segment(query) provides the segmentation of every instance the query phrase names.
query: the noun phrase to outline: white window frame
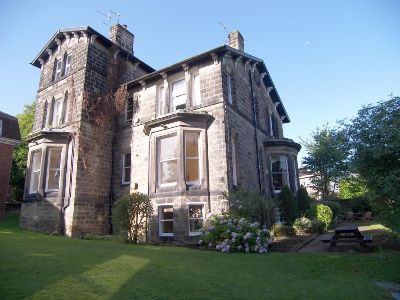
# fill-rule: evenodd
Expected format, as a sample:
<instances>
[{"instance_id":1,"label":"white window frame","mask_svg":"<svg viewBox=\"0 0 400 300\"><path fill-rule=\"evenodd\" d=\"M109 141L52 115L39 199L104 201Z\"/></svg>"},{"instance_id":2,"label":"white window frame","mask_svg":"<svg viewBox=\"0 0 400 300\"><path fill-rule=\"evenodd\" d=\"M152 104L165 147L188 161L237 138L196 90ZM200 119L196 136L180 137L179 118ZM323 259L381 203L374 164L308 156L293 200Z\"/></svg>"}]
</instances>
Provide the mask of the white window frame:
<instances>
[{"instance_id":1,"label":"white window frame","mask_svg":"<svg viewBox=\"0 0 400 300\"><path fill-rule=\"evenodd\" d=\"M125 112L125 122L131 122L133 119L134 112L134 108L133 107L134 107L133 102L134 104L134 100L133 95L132 97L128 97L126 101ZM129 102L130 100L128 99L131 99L132 106L132 116L130 119L128 116L128 112Z\"/></svg>"},{"instance_id":2,"label":"white window frame","mask_svg":"<svg viewBox=\"0 0 400 300\"><path fill-rule=\"evenodd\" d=\"M191 131L185 130L187 131L183 131L183 136L184 150L183 157L185 166L184 167L185 174L184 174L186 185L194 186L199 185L200 185L201 181L201 177L202 171L201 166L202 168L201 157L201 150L202 152L201 143L201 133L197 131ZM187 157L186 154L186 135L189 134L193 134L197 135L198 139L197 140L198 152L198 156L196 157ZM196 181L187 181L186 178L186 174L187 160L190 159L197 159L198 161L198 180ZM178 159L178 163L179 165L179 161Z\"/></svg>"},{"instance_id":3,"label":"white window frame","mask_svg":"<svg viewBox=\"0 0 400 300\"><path fill-rule=\"evenodd\" d=\"M68 75L70 73L71 61L72 55L70 53L65 56L64 67L64 76Z\"/></svg>"},{"instance_id":4,"label":"white window frame","mask_svg":"<svg viewBox=\"0 0 400 300\"><path fill-rule=\"evenodd\" d=\"M46 175L45 192L55 192L59 190L61 177L61 166L62 154L63 148L61 147L56 147L50 146L52 147L47 147L47 160ZM51 170L58 170L59 176L58 188L54 189L50 189L48 188L49 172ZM50 163L52 151L55 149L60 150L60 158L59 167L57 168L50 168Z\"/></svg>"},{"instance_id":5,"label":"white window frame","mask_svg":"<svg viewBox=\"0 0 400 300\"><path fill-rule=\"evenodd\" d=\"M29 194L34 194L38 192L40 186L41 168L43 156L43 150L42 148L38 148L33 150L32 150L30 154L30 168L31 166L30 175L29 190ZM34 173L38 173L38 185L35 190L34 188L33 185L33 180L32 180L34 176L33 175ZM39 152L40 154L40 159L37 165L38 169L34 169L34 163L35 159L34 156L36 156Z\"/></svg>"},{"instance_id":6,"label":"white window frame","mask_svg":"<svg viewBox=\"0 0 400 300\"><path fill-rule=\"evenodd\" d=\"M288 157L287 155L283 154L271 154L270 157L271 166L270 166L272 182L273 185L273 175L276 174L282 174L283 184L282 188L283 187L286 185L287 186L290 188L289 172ZM278 172L273 171L272 166L272 157L278 157L280 162L281 162L281 158L284 157L285 159L286 170L281 169L281 170L282 171ZM280 190L273 189L274 193L279 193L283 190L280 189Z\"/></svg>"},{"instance_id":7,"label":"white window frame","mask_svg":"<svg viewBox=\"0 0 400 300\"><path fill-rule=\"evenodd\" d=\"M231 148L232 170L232 175L233 185L236 186L238 185L237 166L236 151L236 139L233 137L231 137Z\"/></svg>"},{"instance_id":8,"label":"white window frame","mask_svg":"<svg viewBox=\"0 0 400 300\"><path fill-rule=\"evenodd\" d=\"M163 208L172 208L173 212L173 218L174 216L174 209L173 205L160 205L158 206L159 224L159 236L162 237L171 237L173 236L173 232L171 233L164 233L163 230L163 222L168 222L172 221L173 225L173 230L174 228L174 218L170 219L164 219L162 218L163 214Z\"/></svg>"},{"instance_id":9,"label":"white window frame","mask_svg":"<svg viewBox=\"0 0 400 300\"><path fill-rule=\"evenodd\" d=\"M229 104L233 104L232 86L231 80L231 76L232 75L228 74L227 79L227 88L228 98L228 102Z\"/></svg>"},{"instance_id":10,"label":"white window frame","mask_svg":"<svg viewBox=\"0 0 400 300\"><path fill-rule=\"evenodd\" d=\"M161 116L167 113L165 111L166 107L166 91L164 85L160 85L157 89L157 116Z\"/></svg>"},{"instance_id":11,"label":"white window frame","mask_svg":"<svg viewBox=\"0 0 400 300\"><path fill-rule=\"evenodd\" d=\"M198 106L202 104L201 100L200 81L200 77L199 73L196 73L192 75L192 106Z\"/></svg>"},{"instance_id":12,"label":"white window frame","mask_svg":"<svg viewBox=\"0 0 400 300\"><path fill-rule=\"evenodd\" d=\"M203 234L199 231L190 231L190 221L193 220L202 220L204 223L204 218L205 214L204 207L205 207L203 203L199 203L193 202L194 203L190 202L192 203L188 203L188 216L189 224L188 222L189 232L189 236L197 236ZM191 217L190 214L190 206L201 206L202 217L201 218Z\"/></svg>"},{"instance_id":13,"label":"white window frame","mask_svg":"<svg viewBox=\"0 0 400 300\"><path fill-rule=\"evenodd\" d=\"M62 65L63 67L62 59L56 59L55 65L56 63L55 70L54 80L57 80L61 78L62 76Z\"/></svg>"},{"instance_id":14,"label":"white window frame","mask_svg":"<svg viewBox=\"0 0 400 300\"><path fill-rule=\"evenodd\" d=\"M61 97L59 97L54 99L52 110L52 118L51 123L52 127L57 127L63 124L60 122L62 121L63 103L63 98ZM56 104L58 103L57 110L56 108Z\"/></svg>"},{"instance_id":15,"label":"white window frame","mask_svg":"<svg viewBox=\"0 0 400 300\"><path fill-rule=\"evenodd\" d=\"M175 99L179 97L186 96L185 98L185 102L178 105L186 104L187 96L187 89L186 82L185 78L181 78L172 82L170 94L171 94L170 99L170 111L172 112L176 112L176 106L179 106L174 104L176 104L174 100ZM184 88L182 93L175 95L174 92L174 85L181 82L183 82Z\"/></svg>"},{"instance_id":16,"label":"white window frame","mask_svg":"<svg viewBox=\"0 0 400 300\"><path fill-rule=\"evenodd\" d=\"M122 154L122 176L121 183L124 184L130 184L131 180L131 176L132 158L131 152L127 152ZM131 157L131 164L130 166L126 166L126 155L128 155L128 153ZM126 169L130 168L130 176L129 181L125 181Z\"/></svg>"},{"instance_id":17,"label":"white window frame","mask_svg":"<svg viewBox=\"0 0 400 300\"><path fill-rule=\"evenodd\" d=\"M172 187L177 186L178 182L180 178L179 170L180 162L180 153L179 148L180 140L178 132L177 132L157 137L156 142L156 154L157 182L157 186L161 188L166 187ZM177 149L176 158L172 159L169 159L161 161L160 155L161 140L165 138L171 137L175 136L177 143ZM172 161L174 160L178 161L177 162L177 177L175 182L167 183L161 183L161 163L163 162Z\"/></svg>"}]
</instances>

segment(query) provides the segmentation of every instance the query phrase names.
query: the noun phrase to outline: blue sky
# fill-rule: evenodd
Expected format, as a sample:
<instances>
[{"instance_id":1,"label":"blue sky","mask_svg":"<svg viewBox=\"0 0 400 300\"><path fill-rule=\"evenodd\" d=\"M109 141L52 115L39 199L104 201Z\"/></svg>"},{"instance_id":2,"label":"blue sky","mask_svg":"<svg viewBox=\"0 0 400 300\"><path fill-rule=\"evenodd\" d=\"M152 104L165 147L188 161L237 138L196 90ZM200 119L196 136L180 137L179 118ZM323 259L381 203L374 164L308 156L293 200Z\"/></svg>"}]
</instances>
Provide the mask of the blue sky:
<instances>
[{"instance_id":1,"label":"blue sky","mask_svg":"<svg viewBox=\"0 0 400 300\"><path fill-rule=\"evenodd\" d=\"M2 66L0 70L0 110L13 115L22 112L24 104L31 102L35 99L40 70L29 64L58 28L88 25L107 36L108 28L102 22L106 19L97 10L107 13L110 9L121 14L119 23L126 24L135 35L135 55L157 69L223 44L227 36L218 21L222 22L231 30L240 30L245 40L245 51L264 60L291 119L291 123L284 125L285 136L297 140L308 137L311 132L327 123L334 125L337 120L354 116L361 106L387 98L389 94L400 95L400 1L395 0L329 1L175 1L36 1L2 0L0 4L0 24L2 31L0 54L2 58Z\"/></svg>"}]
</instances>

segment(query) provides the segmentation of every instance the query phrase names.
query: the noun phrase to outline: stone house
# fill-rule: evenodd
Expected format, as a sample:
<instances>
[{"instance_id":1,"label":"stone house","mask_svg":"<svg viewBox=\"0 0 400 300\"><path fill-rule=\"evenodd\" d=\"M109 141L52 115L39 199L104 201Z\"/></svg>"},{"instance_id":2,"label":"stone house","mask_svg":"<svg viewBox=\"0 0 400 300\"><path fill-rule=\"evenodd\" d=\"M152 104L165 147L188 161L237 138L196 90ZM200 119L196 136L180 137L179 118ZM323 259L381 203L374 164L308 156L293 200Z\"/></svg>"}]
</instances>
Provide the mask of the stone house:
<instances>
[{"instance_id":1,"label":"stone house","mask_svg":"<svg viewBox=\"0 0 400 300\"><path fill-rule=\"evenodd\" d=\"M14 117L0 111L0 218L4 216L5 213L6 203L9 197L9 182L12 164L13 148L21 142L21 137L17 118Z\"/></svg>"},{"instance_id":2,"label":"stone house","mask_svg":"<svg viewBox=\"0 0 400 300\"><path fill-rule=\"evenodd\" d=\"M118 24L111 27L109 40L89 27L70 28L58 31L33 61L33 65L41 68L41 77L37 98L38 102L34 127L30 138L28 168L20 226L44 232L62 232L69 236L78 236L84 233L104 234L110 230L109 219L113 201L126 193L137 192L148 194L153 203L154 215L151 219L150 240L181 243L189 242L198 235L203 218L208 212L218 213L227 207L222 192L242 187L270 194L279 193L285 184L295 193L298 187L297 154L301 145L283 137L282 125L290 121L286 111L263 61L244 52L244 39L238 31L229 34L229 45L223 45L159 70L155 70L133 55L133 34L124 26ZM112 87L124 92L124 107L112 120L100 126L91 120L85 105L88 95L99 95L101 106L109 89L110 78L116 74L114 66L117 59L125 65L116 78L116 85Z\"/></svg>"}]
</instances>

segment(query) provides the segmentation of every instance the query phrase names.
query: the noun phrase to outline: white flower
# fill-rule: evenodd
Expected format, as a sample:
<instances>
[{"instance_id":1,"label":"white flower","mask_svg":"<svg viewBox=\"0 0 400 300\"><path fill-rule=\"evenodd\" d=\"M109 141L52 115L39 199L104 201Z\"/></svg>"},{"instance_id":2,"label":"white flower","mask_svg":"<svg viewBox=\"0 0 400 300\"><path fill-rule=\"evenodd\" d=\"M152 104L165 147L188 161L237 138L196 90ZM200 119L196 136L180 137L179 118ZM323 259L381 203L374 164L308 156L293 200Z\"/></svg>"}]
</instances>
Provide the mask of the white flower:
<instances>
[{"instance_id":1,"label":"white flower","mask_svg":"<svg viewBox=\"0 0 400 300\"><path fill-rule=\"evenodd\" d=\"M216 246L216 250L221 250L222 246L221 244L217 244Z\"/></svg>"},{"instance_id":2,"label":"white flower","mask_svg":"<svg viewBox=\"0 0 400 300\"><path fill-rule=\"evenodd\" d=\"M245 240L247 240L251 238L252 236L253 235L249 232L248 231L244 237Z\"/></svg>"},{"instance_id":3,"label":"white flower","mask_svg":"<svg viewBox=\"0 0 400 300\"><path fill-rule=\"evenodd\" d=\"M203 243L203 240L199 240L198 243L200 245L204 244Z\"/></svg>"},{"instance_id":4,"label":"white flower","mask_svg":"<svg viewBox=\"0 0 400 300\"><path fill-rule=\"evenodd\" d=\"M240 245L237 247L238 251L241 251L242 250L242 246Z\"/></svg>"}]
</instances>

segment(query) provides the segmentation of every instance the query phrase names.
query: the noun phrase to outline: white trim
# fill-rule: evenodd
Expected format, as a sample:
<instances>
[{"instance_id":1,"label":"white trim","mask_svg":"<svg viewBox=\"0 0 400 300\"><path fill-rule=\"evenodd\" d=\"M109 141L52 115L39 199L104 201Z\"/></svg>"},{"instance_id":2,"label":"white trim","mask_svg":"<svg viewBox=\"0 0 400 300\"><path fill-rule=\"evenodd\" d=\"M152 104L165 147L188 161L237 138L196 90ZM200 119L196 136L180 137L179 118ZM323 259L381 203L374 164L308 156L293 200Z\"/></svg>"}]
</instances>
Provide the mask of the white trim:
<instances>
[{"instance_id":1,"label":"white trim","mask_svg":"<svg viewBox=\"0 0 400 300\"><path fill-rule=\"evenodd\" d=\"M47 153L47 160L46 173L45 192L54 192L58 191L60 186L61 172L61 163L63 147L58 147L48 146L46 151ZM49 189L48 187L49 175L49 171L51 170L58 170L59 175L58 182L58 188L54 189ZM52 150L60 150L59 164L58 169L56 168L50 168L50 163Z\"/></svg>"},{"instance_id":2,"label":"white trim","mask_svg":"<svg viewBox=\"0 0 400 300\"><path fill-rule=\"evenodd\" d=\"M175 133L163 135L156 138L156 165L157 179L156 179L158 188L159 187L167 187L176 186L180 177L179 174L179 167L180 163L179 154L179 149L178 147L180 143L179 144L178 132L175 132ZM160 156L161 152L160 150L161 144L161 140L166 138L170 138L171 137L175 137L176 141L175 142L177 148L176 153L176 157L174 158L166 159L162 161L161 160ZM176 161L176 178L175 182L166 183L162 183L161 180L161 163L164 162L168 162L170 161Z\"/></svg>"},{"instance_id":3,"label":"white trim","mask_svg":"<svg viewBox=\"0 0 400 300\"><path fill-rule=\"evenodd\" d=\"M205 207L204 203L193 202L189 202L188 204L187 202L188 208L188 218L189 236L196 236L201 235L201 232L199 231L193 231L195 232L190 231L190 221L193 220L200 220L204 221L205 211L204 209ZM202 206L201 213L202 211L202 217L200 218L191 218L190 215L190 206L196 206L194 205L201 206Z\"/></svg>"},{"instance_id":4,"label":"white trim","mask_svg":"<svg viewBox=\"0 0 400 300\"><path fill-rule=\"evenodd\" d=\"M158 209L159 230L159 235L160 237L169 236L173 236L173 232L171 233L164 233L162 230L162 226L163 222L168 221L168 222L172 221L173 223L173 229L174 227L174 218L170 219L162 219L161 216L161 209L165 207L172 208L173 218L174 216L174 208L172 204L161 204L163 205L158 205L157 209Z\"/></svg>"},{"instance_id":5,"label":"white trim","mask_svg":"<svg viewBox=\"0 0 400 300\"><path fill-rule=\"evenodd\" d=\"M130 155L131 163L129 167L130 168L130 176L131 174L132 161L132 157L131 152L127 152L122 154L122 176L121 180L122 184L129 184L131 182L131 175L130 177L129 181L125 181L126 170L128 167L126 167L126 155L128 154Z\"/></svg>"},{"instance_id":6,"label":"white trim","mask_svg":"<svg viewBox=\"0 0 400 300\"><path fill-rule=\"evenodd\" d=\"M29 194L33 194L38 192L40 186L41 168L42 161L43 157L43 148L39 148L32 150L30 153L30 165L29 184ZM33 179L33 173L38 173L38 180L36 190L33 186L33 182L32 177ZM34 170L33 168L34 160L35 162L34 155L35 157L37 153L40 153L40 160L38 161L37 168Z\"/></svg>"},{"instance_id":7,"label":"white trim","mask_svg":"<svg viewBox=\"0 0 400 300\"><path fill-rule=\"evenodd\" d=\"M201 154L200 156L201 151L200 138L201 132L196 131L184 130L183 133L184 152L183 154L184 172L184 177L186 185L191 185L193 186L200 185L201 181L201 176L202 172L201 165ZM198 152L197 157L187 157L186 154L186 135L189 134L195 134L197 137L197 150ZM198 180L196 181L187 181L186 174L187 162L188 158L193 160L197 159L198 165Z\"/></svg>"},{"instance_id":8,"label":"white trim","mask_svg":"<svg viewBox=\"0 0 400 300\"><path fill-rule=\"evenodd\" d=\"M288 160L288 156L284 154L271 154L270 157L270 166L272 182L272 188L274 187L273 184L273 178L274 174L282 174L283 185L282 188L286 185L287 186L290 188L289 171ZM282 162L281 158L283 157L285 160L285 164L286 170L283 170L282 167L280 172L274 172L272 169L272 158L273 156L278 157L280 162ZM283 190L281 189L277 190L273 189L273 192L275 193L279 193Z\"/></svg>"}]
</instances>

